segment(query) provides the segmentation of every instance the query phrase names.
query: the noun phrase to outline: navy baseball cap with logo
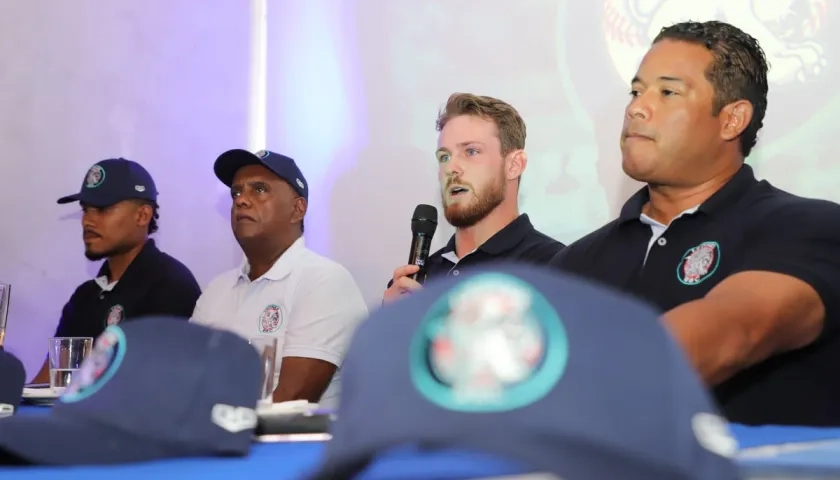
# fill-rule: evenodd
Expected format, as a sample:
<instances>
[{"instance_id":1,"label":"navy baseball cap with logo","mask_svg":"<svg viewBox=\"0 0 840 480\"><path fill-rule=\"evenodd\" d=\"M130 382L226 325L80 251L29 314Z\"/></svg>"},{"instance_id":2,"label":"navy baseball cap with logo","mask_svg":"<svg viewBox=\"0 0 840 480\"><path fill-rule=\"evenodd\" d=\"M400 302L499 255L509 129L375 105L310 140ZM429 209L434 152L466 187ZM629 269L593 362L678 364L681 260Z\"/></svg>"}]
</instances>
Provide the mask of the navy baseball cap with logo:
<instances>
[{"instance_id":1,"label":"navy baseball cap with logo","mask_svg":"<svg viewBox=\"0 0 840 480\"><path fill-rule=\"evenodd\" d=\"M240 149L234 149L221 154L214 163L214 171L218 179L229 188L232 184L235 174L240 168L250 165L262 165L288 183L298 195L308 200L308 185L304 176L294 160L287 156L266 150L261 150L255 153Z\"/></svg>"},{"instance_id":2,"label":"navy baseball cap with logo","mask_svg":"<svg viewBox=\"0 0 840 480\"><path fill-rule=\"evenodd\" d=\"M0 418L14 414L17 408L20 403L26 378L25 370L21 361L14 355L6 351L0 345Z\"/></svg>"},{"instance_id":3,"label":"navy baseball cap with logo","mask_svg":"<svg viewBox=\"0 0 840 480\"><path fill-rule=\"evenodd\" d=\"M343 387L331 440L326 446L322 463L310 479L386 478L449 479L532 473L553 475L566 480L662 480L669 479L726 480L739 478L733 459L738 446L703 385L678 346L659 321L658 311L623 295L570 276L535 266L501 264L430 282L422 290L372 313L356 332L342 368ZM488 472L488 456L505 463Z\"/></svg>"},{"instance_id":4,"label":"navy baseball cap with logo","mask_svg":"<svg viewBox=\"0 0 840 480\"><path fill-rule=\"evenodd\" d=\"M0 420L0 457L7 463L66 465L116 464L177 457L246 455L249 451L257 421L256 408L261 389L261 363L257 351L244 339L232 333L202 326L171 317L148 317L123 324L110 326L96 339L93 349L49 413L43 416L15 416Z\"/></svg>"},{"instance_id":5,"label":"navy baseball cap with logo","mask_svg":"<svg viewBox=\"0 0 840 480\"><path fill-rule=\"evenodd\" d=\"M89 206L104 208L125 200L143 200L156 203L158 194L154 181L148 171L138 163L124 158L116 158L101 161L93 165L86 174L79 193L66 196L58 199L57 203L64 204L78 201Z\"/></svg>"}]
</instances>

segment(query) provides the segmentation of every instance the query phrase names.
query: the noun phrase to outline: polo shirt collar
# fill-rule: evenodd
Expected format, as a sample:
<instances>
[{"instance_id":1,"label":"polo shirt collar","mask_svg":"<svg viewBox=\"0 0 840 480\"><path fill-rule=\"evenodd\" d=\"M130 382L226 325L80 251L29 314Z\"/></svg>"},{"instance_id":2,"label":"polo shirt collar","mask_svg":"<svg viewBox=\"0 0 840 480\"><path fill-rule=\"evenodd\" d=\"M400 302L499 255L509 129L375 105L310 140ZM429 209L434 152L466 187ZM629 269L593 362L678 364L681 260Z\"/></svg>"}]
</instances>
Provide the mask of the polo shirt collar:
<instances>
[{"instance_id":1,"label":"polo shirt collar","mask_svg":"<svg viewBox=\"0 0 840 480\"><path fill-rule=\"evenodd\" d=\"M265 279L273 281L281 280L290 274L298 258L306 251L304 237L301 236L279 257L268 271L260 277L254 281ZM250 270L250 266L246 258L243 258L240 268L239 278L247 281L251 281L248 277Z\"/></svg>"},{"instance_id":2,"label":"polo shirt collar","mask_svg":"<svg viewBox=\"0 0 840 480\"><path fill-rule=\"evenodd\" d=\"M149 265L149 260L160 254L160 250L156 246L154 239L147 239L147 240L139 253L131 262L124 273L120 281L124 283L124 280L133 278L134 276L143 271L145 265ZM96 278L105 276L107 279L110 274L109 262L105 261L100 268Z\"/></svg>"},{"instance_id":3,"label":"polo shirt collar","mask_svg":"<svg viewBox=\"0 0 840 480\"><path fill-rule=\"evenodd\" d=\"M698 211L713 214L730 205L735 203L757 183L753 169L748 164L743 164L736 174L720 189L698 207ZM644 205L649 201L649 191L647 185L636 192L623 206L619 218L619 223L624 223L640 219Z\"/></svg>"},{"instance_id":4,"label":"polo shirt collar","mask_svg":"<svg viewBox=\"0 0 840 480\"><path fill-rule=\"evenodd\" d=\"M499 255L514 248L526 238L534 229L527 214L521 214L517 218L495 234L476 249L492 255ZM454 234L444 248L443 253L454 252L456 247L455 242L455 236Z\"/></svg>"}]
</instances>

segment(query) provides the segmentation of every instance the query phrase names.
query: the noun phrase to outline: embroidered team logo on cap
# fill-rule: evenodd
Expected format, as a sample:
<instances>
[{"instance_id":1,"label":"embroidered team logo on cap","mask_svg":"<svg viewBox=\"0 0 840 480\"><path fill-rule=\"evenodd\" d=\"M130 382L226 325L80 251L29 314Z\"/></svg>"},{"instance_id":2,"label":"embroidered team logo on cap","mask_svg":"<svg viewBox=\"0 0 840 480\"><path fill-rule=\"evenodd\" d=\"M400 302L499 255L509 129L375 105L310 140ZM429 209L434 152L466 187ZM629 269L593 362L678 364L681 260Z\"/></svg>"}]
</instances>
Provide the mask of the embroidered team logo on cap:
<instances>
[{"instance_id":1,"label":"embroidered team logo on cap","mask_svg":"<svg viewBox=\"0 0 840 480\"><path fill-rule=\"evenodd\" d=\"M265 150L260 150L255 153L255 154L258 158L263 159L267 157L270 153L269 151Z\"/></svg>"},{"instance_id":2,"label":"embroidered team logo on cap","mask_svg":"<svg viewBox=\"0 0 840 480\"><path fill-rule=\"evenodd\" d=\"M260 333L272 333L278 331L282 324L282 315L280 307L275 304L270 304L264 308L259 318L258 329Z\"/></svg>"},{"instance_id":3,"label":"embroidered team logo on cap","mask_svg":"<svg viewBox=\"0 0 840 480\"><path fill-rule=\"evenodd\" d=\"M71 380L60 401L66 403L71 403L85 399L100 389L116 372L122 362L125 352L125 337L123 331L117 326L110 326L97 338L90 354L86 357L78 371L73 373Z\"/></svg>"},{"instance_id":4,"label":"embroidered team logo on cap","mask_svg":"<svg viewBox=\"0 0 840 480\"><path fill-rule=\"evenodd\" d=\"M304 189L305 187L304 183L303 182L300 178L296 178L296 182L301 189Z\"/></svg>"},{"instance_id":5,"label":"embroidered team logo on cap","mask_svg":"<svg viewBox=\"0 0 840 480\"><path fill-rule=\"evenodd\" d=\"M111 307L108 313L106 320L106 325L109 326L118 324L123 320L124 316L124 308L118 304Z\"/></svg>"},{"instance_id":6,"label":"embroidered team logo on cap","mask_svg":"<svg viewBox=\"0 0 840 480\"><path fill-rule=\"evenodd\" d=\"M686 285L697 285L714 274L718 267L720 262L720 245L716 242L708 241L687 250L683 256L677 268L677 276L680 282Z\"/></svg>"},{"instance_id":7,"label":"embroidered team logo on cap","mask_svg":"<svg viewBox=\"0 0 840 480\"><path fill-rule=\"evenodd\" d=\"M85 188L93 188L97 187L102 184L105 178L105 171L102 167L98 165L93 165L89 170L86 176L85 183Z\"/></svg>"},{"instance_id":8,"label":"embroidered team logo on cap","mask_svg":"<svg viewBox=\"0 0 840 480\"><path fill-rule=\"evenodd\" d=\"M449 292L432 306L411 345L411 377L416 388L426 399L444 408L457 411L486 412L502 411L520 408L539 400L551 390L564 373L568 357L568 342L564 327L554 308L543 296L528 284L513 276L493 273L480 275L468 280Z\"/></svg>"}]
</instances>

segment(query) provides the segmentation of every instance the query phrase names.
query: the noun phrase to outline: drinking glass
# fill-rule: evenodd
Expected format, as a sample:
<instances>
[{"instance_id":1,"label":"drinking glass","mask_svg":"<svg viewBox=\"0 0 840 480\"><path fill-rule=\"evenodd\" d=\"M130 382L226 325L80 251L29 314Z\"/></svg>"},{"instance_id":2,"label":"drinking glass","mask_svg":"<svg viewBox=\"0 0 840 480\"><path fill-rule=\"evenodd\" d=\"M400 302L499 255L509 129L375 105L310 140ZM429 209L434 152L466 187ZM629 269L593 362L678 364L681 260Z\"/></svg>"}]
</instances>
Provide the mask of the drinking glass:
<instances>
[{"instance_id":1,"label":"drinking glass","mask_svg":"<svg viewBox=\"0 0 840 480\"><path fill-rule=\"evenodd\" d=\"M60 394L70 383L73 375L80 368L83 361L91 351L93 343L93 338L89 337L55 337L50 339L49 350L50 387Z\"/></svg>"},{"instance_id":2,"label":"drinking glass","mask_svg":"<svg viewBox=\"0 0 840 480\"><path fill-rule=\"evenodd\" d=\"M10 285L6 284L0 283L0 347L4 347L5 333L9 311L10 293Z\"/></svg>"},{"instance_id":3,"label":"drinking glass","mask_svg":"<svg viewBox=\"0 0 840 480\"><path fill-rule=\"evenodd\" d=\"M271 404L274 387L274 380L277 344L277 338L269 336L261 336L250 339L249 342L257 351L261 357L262 365L262 377L261 404Z\"/></svg>"}]
</instances>

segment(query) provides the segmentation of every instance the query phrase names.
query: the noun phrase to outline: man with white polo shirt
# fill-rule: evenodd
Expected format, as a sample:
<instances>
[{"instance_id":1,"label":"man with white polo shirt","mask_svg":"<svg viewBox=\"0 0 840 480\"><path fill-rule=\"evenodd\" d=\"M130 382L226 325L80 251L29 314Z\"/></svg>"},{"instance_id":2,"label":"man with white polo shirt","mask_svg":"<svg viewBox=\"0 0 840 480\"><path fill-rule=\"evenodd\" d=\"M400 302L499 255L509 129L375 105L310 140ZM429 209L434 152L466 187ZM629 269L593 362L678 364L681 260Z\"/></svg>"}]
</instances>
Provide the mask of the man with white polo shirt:
<instances>
[{"instance_id":1,"label":"man with white polo shirt","mask_svg":"<svg viewBox=\"0 0 840 480\"><path fill-rule=\"evenodd\" d=\"M220 155L213 166L216 176L232 190L231 227L245 257L241 266L216 277L199 298L192 318L193 322L231 331L249 339L272 335L278 342L273 402L303 399L328 407L335 406L340 389L340 368L354 328L368 313L360 291L350 273L341 265L307 249L304 244L303 231L308 198L308 184L293 159L273 152L261 151L256 154L236 148Z\"/></svg>"}]
</instances>

